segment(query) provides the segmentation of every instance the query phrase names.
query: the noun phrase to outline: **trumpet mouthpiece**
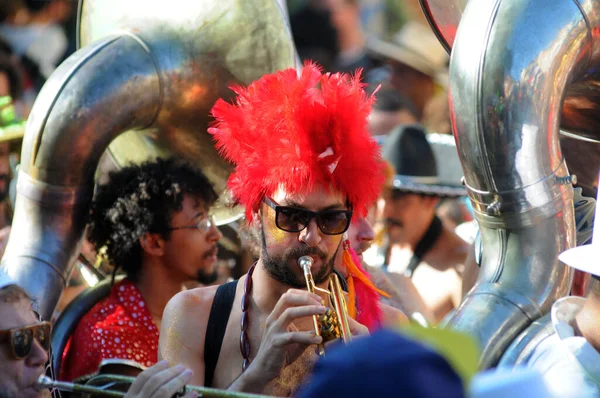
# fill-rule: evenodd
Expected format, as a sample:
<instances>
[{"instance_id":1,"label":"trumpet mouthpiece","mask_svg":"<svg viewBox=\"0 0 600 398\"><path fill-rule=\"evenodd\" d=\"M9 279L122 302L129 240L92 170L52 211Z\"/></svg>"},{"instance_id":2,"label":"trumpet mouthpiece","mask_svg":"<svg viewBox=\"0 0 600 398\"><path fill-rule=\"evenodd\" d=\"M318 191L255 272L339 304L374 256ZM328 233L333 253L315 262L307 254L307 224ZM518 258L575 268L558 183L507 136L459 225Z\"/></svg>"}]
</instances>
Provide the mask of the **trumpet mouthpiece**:
<instances>
[{"instance_id":1,"label":"trumpet mouthpiece","mask_svg":"<svg viewBox=\"0 0 600 398\"><path fill-rule=\"evenodd\" d=\"M310 272L310 268L311 268L314 262L313 258L309 256L302 256L298 259L298 263L301 268L306 272Z\"/></svg>"},{"instance_id":2,"label":"trumpet mouthpiece","mask_svg":"<svg viewBox=\"0 0 600 398\"><path fill-rule=\"evenodd\" d=\"M39 390L52 388L53 386L53 380L45 375L40 375L37 381L37 389Z\"/></svg>"}]
</instances>

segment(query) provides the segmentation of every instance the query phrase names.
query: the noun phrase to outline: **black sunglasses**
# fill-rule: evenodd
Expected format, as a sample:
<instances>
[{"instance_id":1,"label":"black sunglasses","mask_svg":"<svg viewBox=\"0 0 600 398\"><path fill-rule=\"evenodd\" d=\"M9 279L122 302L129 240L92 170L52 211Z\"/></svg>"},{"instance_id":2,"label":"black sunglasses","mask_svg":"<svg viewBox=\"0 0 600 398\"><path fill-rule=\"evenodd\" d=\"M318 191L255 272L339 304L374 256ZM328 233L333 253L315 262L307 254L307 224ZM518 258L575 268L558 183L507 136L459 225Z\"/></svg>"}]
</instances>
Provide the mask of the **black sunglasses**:
<instances>
[{"instance_id":1,"label":"black sunglasses","mask_svg":"<svg viewBox=\"0 0 600 398\"><path fill-rule=\"evenodd\" d=\"M51 324L48 322L44 322L39 324L6 330L0 330L0 342L4 342L9 341L14 356L18 359L22 359L26 357L30 354L33 344L33 339L37 340L44 350L48 351L50 347L51 335Z\"/></svg>"},{"instance_id":2,"label":"black sunglasses","mask_svg":"<svg viewBox=\"0 0 600 398\"><path fill-rule=\"evenodd\" d=\"M286 206L281 206L266 196L263 200L265 204L274 209L276 213L275 223L278 228L287 232L299 232L305 229L314 217L318 226L322 233L328 235L336 235L343 234L349 227L353 212L350 210L327 210L316 212L301 208Z\"/></svg>"}]
</instances>

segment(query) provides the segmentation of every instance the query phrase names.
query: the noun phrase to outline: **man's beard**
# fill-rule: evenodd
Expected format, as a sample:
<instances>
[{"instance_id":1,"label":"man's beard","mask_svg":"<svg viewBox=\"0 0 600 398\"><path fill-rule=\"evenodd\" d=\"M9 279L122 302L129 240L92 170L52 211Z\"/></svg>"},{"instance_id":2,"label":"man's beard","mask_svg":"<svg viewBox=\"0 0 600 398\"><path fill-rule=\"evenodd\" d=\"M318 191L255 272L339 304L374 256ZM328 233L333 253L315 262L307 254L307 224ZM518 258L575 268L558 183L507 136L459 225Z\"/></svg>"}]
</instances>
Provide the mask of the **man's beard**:
<instances>
[{"instance_id":1,"label":"man's beard","mask_svg":"<svg viewBox=\"0 0 600 398\"><path fill-rule=\"evenodd\" d=\"M341 242L332 257L327 261L325 253L318 248L305 246L288 250L281 256L271 256L268 252L266 246L266 241L264 232L264 228L261 228L262 252L261 254L263 265L271 277L280 282L294 288L301 289L306 288L306 283L303 276L299 277L292 270L287 267L290 259L296 260L300 257L306 255L310 255L318 257L322 260L324 265L317 273L313 273L313 278L316 285L320 284L326 281L333 270L336 258Z\"/></svg>"},{"instance_id":2,"label":"man's beard","mask_svg":"<svg viewBox=\"0 0 600 398\"><path fill-rule=\"evenodd\" d=\"M218 277L218 272L216 266L215 266L212 271L208 271L203 269L199 269L196 276L196 281L204 285L209 285L217 281Z\"/></svg>"}]
</instances>

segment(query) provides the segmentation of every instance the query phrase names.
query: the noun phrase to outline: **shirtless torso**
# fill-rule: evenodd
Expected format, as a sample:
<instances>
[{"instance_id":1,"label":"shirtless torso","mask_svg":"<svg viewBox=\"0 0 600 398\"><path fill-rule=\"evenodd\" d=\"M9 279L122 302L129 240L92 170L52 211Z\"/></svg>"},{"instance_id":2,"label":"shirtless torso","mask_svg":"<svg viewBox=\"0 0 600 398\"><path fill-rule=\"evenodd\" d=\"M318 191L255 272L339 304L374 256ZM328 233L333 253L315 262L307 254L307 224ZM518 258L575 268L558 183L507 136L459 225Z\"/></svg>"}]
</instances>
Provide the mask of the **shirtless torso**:
<instances>
[{"instance_id":1,"label":"shirtless torso","mask_svg":"<svg viewBox=\"0 0 600 398\"><path fill-rule=\"evenodd\" d=\"M462 298L462 284L461 280L470 246L453 232L444 227L443 231L440 237L425 255L422 261L412 276L412 281L420 294L429 310L433 313L433 322L440 322L446 314L458 306ZM388 264L388 271L392 280L396 283L396 272L401 275L413 254L410 247L395 245L390 248Z\"/></svg>"},{"instance_id":2,"label":"shirtless torso","mask_svg":"<svg viewBox=\"0 0 600 398\"><path fill-rule=\"evenodd\" d=\"M240 336L242 312L241 306L246 276L242 277L235 288L235 297L225 332L211 387L261 393L280 396L290 396L296 391L310 371L317 357L315 344L306 345L299 341L308 342L312 329L312 317L299 316L311 311L318 313L319 303L314 296L306 291L291 289L269 278L259 262L253 276L253 287L248 311L249 321L250 360L252 365L241 378L243 359L240 348ZM173 364L178 363L190 368L194 372L190 385L205 385L205 342L208 320L217 287L208 287L181 292L168 304L163 317L163 325L159 345L159 356ZM382 306L385 320L390 322L407 320L401 312L387 306ZM273 300L262 285L266 282L270 285L277 284L287 294L282 294L278 300ZM351 328L352 334L366 334L366 328L352 320ZM289 332L305 331L309 333L276 334L278 327L285 327ZM269 350L274 343L280 343L285 347ZM261 371L256 373L250 369L260 367ZM271 330L268 336L265 329ZM261 362L253 366L254 361Z\"/></svg>"},{"instance_id":3,"label":"shirtless torso","mask_svg":"<svg viewBox=\"0 0 600 398\"><path fill-rule=\"evenodd\" d=\"M271 353L267 361L279 361L279 371L272 375L266 374L274 367L270 362L256 380L252 377L247 377L242 386L236 386L235 382L241 378L243 359L240 348L240 336L242 312L241 305L246 277L245 275L236 286L235 297L225 332L221 349L215 368L212 387L223 389L229 388L278 395L290 395L301 382L311 368L311 364L316 357L315 345L297 344L287 344L280 357L277 352ZM163 330L159 345L159 355L172 363L178 363L190 368L194 373L190 384L205 385L205 371L204 350L207 325L217 286L184 291L177 295L168 305L163 316ZM280 309L287 308L296 310L302 308L306 311L318 313L320 301L306 291L292 289L286 294L281 294L279 300L272 300L271 294L265 294L269 289L264 289L263 283L279 284L267 276L263 268L259 264L253 277L253 287L248 311L249 321L248 335L250 344L250 359L252 364L256 359L262 344L268 345L273 343L265 339L265 327L279 323L288 330L311 331L312 318L306 316L294 318L290 310L285 316ZM282 319L288 315L292 315L289 323ZM274 333L275 340L283 338L281 334ZM292 308L293 304L305 306ZM245 374L250 375L251 366ZM279 316L268 317L272 313ZM307 342L308 333L303 339ZM283 284L284 292L288 290Z\"/></svg>"}]
</instances>

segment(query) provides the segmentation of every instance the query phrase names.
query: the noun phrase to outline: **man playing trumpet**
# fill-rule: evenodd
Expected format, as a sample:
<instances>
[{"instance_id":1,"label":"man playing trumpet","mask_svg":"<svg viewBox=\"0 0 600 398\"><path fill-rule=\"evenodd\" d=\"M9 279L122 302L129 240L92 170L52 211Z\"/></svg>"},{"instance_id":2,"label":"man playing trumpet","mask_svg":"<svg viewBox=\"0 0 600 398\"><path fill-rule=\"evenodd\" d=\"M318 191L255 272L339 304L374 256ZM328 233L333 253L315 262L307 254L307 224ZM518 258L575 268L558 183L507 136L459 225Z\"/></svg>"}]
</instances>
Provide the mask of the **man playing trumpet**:
<instances>
[{"instance_id":1,"label":"man playing trumpet","mask_svg":"<svg viewBox=\"0 0 600 398\"><path fill-rule=\"evenodd\" d=\"M314 261L311 270L316 286L326 289L332 269L349 269L348 310L357 318L348 320L351 334L367 334L369 328L375 328L387 319L404 319L403 314L379 305L377 291L362 271L351 260L350 247L344 242L343 235L350 225L353 214L365 215L369 206L376 200L383 181L383 172L379 152L367 129L367 119L373 99L365 94L359 76L322 74L317 65L307 64L299 76L297 70L291 69L262 77L248 88L233 87L238 96L234 105L219 100L211 111L216 120L211 132L222 155L236 165L228 184L235 200L245 206L247 219L251 227L259 231L261 246L259 259L244 278L226 285L192 290L177 294L165 308L159 344L159 355L172 363L179 363L193 370L192 384L277 395L291 395L303 381L316 357L316 347L323 339L314 332L312 316L324 314L330 305L318 295L307 291L303 273L297 262L301 256L310 256Z\"/></svg>"}]
</instances>

